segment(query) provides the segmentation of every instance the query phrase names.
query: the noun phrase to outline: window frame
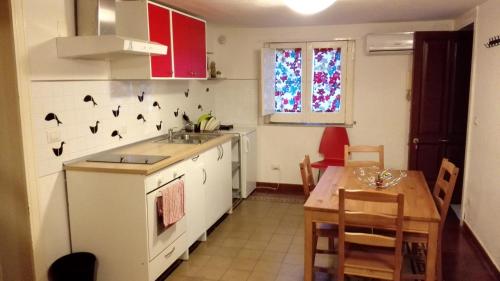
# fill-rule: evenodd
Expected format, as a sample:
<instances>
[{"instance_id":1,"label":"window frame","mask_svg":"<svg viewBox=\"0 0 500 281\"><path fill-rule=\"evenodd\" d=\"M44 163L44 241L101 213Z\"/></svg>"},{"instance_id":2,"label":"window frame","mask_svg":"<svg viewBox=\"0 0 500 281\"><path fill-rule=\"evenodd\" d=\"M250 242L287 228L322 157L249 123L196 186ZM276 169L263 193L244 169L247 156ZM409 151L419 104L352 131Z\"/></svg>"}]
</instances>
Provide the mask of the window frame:
<instances>
[{"instance_id":1,"label":"window frame","mask_svg":"<svg viewBox=\"0 0 500 281\"><path fill-rule=\"evenodd\" d=\"M329 124L352 125L353 121L352 115L353 97L353 88L355 40L333 40L331 41L314 41L300 42L278 43L267 43L262 52L261 72L263 76L261 80L262 85L261 90L261 115L264 116L264 122L271 124L276 123L305 124L309 125L314 124ZM313 53L315 48L341 48L341 107L340 112L313 112L312 108L313 84L313 61L314 57ZM270 53L278 49L289 49L293 48L302 48L302 87L301 98L302 108L301 112L274 112L275 79L274 81L275 54L272 62L266 61L264 53L267 53L267 60L271 58ZM264 68L274 66L271 74L269 69ZM271 80L273 83L272 87L268 84ZM270 103L272 99L272 111Z\"/></svg>"}]
</instances>

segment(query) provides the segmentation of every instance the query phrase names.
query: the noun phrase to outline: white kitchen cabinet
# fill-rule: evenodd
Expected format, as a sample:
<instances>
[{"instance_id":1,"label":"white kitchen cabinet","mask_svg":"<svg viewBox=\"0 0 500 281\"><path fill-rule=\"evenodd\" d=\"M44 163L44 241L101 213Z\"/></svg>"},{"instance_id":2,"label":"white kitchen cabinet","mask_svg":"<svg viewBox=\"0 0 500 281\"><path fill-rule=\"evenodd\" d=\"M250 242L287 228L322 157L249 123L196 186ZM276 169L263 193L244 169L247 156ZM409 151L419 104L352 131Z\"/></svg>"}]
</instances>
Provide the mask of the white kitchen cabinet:
<instances>
[{"instance_id":1,"label":"white kitchen cabinet","mask_svg":"<svg viewBox=\"0 0 500 281\"><path fill-rule=\"evenodd\" d=\"M66 175L72 248L72 252L88 251L95 254L99 263L97 277L99 281L133 280L142 281L155 281L177 258L188 258L188 247L201 237L205 237L206 230L210 227L232 207L231 184L231 166L230 141L220 145L149 175L95 171L67 170ZM184 180L185 202L185 217L170 227L164 228L161 219L157 217L156 202L161 190L167 187L168 183L177 178Z\"/></svg>"},{"instance_id":2,"label":"white kitchen cabinet","mask_svg":"<svg viewBox=\"0 0 500 281\"><path fill-rule=\"evenodd\" d=\"M200 237L204 236L206 232L205 223L206 220L205 213L206 187L203 183L205 177L203 172L204 166L199 154L186 161L186 169L189 175L186 179L186 212L188 229L187 227L187 235L188 247L196 241L200 239Z\"/></svg>"},{"instance_id":3,"label":"white kitchen cabinet","mask_svg":"<svg viewBox=\"0 0 500 281\"><path fill-rule=\"evenodd\" d=\"M148 176L131 174L106 173L70 170L66 172L67 182L67 190L71 235L71 244L72 252L88 251L95 254L99 263L97 275L97 280L104 281L129 280L143 280L153 281L177 259L184 253L187 258L186 217L165 230L157 218L155 200L160 189L165 188L168 182L182 175L186 186L189 182L184 163L180 162Z\"/></svg>"},{"instance_id":4,"label":"white kitchen cabinet","mask_svg":"<svg viewBox=\"0 0 500 281\"><path fill-rule=\"evenodd\" d=\"M232 208L232 187L231 164L231 143L228 142L208 151L201 156L204 166L204 175L205 177L204 184L206 188L206 201L205 205L206 213L206 229L210 228L213 224Z\"/></svg>"}]
</instances>

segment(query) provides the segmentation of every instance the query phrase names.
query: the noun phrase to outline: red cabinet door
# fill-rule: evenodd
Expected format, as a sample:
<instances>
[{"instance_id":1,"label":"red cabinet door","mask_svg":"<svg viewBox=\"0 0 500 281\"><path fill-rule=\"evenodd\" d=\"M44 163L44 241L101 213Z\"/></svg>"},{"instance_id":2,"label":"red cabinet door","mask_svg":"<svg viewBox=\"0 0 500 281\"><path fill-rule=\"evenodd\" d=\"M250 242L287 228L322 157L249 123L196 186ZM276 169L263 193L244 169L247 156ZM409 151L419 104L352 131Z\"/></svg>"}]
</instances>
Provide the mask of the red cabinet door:
<instances>
[{"instance_id":1,"label":"red cabinet door","mask_svg":"<svg viewBox=\"0 0 500 281\"><path fill-rule=\"evenodd\" d=\"M162 44L168 46L167 54L162 56L151 56L151 71L152 77L163 78L173 76L172 57L172 49L170 28L170 10L166 8L150 3L148 3L149 23L149 29L150 41Z\"/></svg>"},{"instance_id":2,"label":"red cabinet door","mask_svg":"<svg viewBox=\"0 0 500 281\"><path fill-rule=\"evenodd\" d=\"M206 41L205 22L198 20L192 20L192 27L191 31L193 43L192 54L192 67L194 74L193 76L196 78L206 78L207 74L206 67L207 62L206 59Z\"/></svg>"},{"instance_id":3,"label":"red cabinet door","mask_svg":"<svg viewBox=\"0 0 500 281\"><path fill-rule=\"evenodd\" d=\"M172 11L173 36L174 54L174 69L176 78L206 78L206 45L205 22L196 19L183 14Z\"/></svg>"}]
</instances>

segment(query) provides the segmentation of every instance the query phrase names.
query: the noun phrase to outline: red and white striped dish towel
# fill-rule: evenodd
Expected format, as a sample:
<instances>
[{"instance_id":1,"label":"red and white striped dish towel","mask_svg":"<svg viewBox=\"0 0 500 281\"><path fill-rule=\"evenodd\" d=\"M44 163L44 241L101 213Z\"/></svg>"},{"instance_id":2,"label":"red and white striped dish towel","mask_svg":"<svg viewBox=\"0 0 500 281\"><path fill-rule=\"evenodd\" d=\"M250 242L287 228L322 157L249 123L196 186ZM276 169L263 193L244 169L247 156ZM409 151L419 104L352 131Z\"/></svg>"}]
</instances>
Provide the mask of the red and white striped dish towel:
<instances>
[{"instance_id":1,"label":"red and white striped dish towel","mask_svg":"<svg viewBox=\"0 0 500 281\"><path fill-rule=\"evenodd\" d=\"M157 205L158 209L158 213L159 217L163 217L163 223L166 228L177 222L184 217L185 213L184 206L184 181L181 179L179 179L174 181L161 191L160 190L161 198L157 198L157 203L161 202L161 206Z\"/></svg>"}]
</instances>

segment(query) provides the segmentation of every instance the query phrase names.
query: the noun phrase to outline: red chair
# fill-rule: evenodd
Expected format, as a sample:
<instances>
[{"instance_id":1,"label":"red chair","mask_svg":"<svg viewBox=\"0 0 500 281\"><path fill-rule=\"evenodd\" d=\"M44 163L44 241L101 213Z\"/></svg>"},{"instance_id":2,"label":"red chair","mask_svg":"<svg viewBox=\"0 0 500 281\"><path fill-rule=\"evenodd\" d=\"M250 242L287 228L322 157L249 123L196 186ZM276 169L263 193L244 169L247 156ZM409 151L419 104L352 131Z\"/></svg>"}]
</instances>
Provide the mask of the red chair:
<instances>
[{"instance_id":1,"label":"red chair","mask_svg":"<svg viewBox=\"0 0 500 281\"><path fill-rule=\"evenodd\" d=\"M325 170L329 166L344 166L344 145L349 145L349 141L346 129L343 127L326 127L323 134L320 144L319 149L319 153L323 155L324 159L320 161L312 163L311 166L320 170L321 171Z\"/></svg>"}]
</instances>

